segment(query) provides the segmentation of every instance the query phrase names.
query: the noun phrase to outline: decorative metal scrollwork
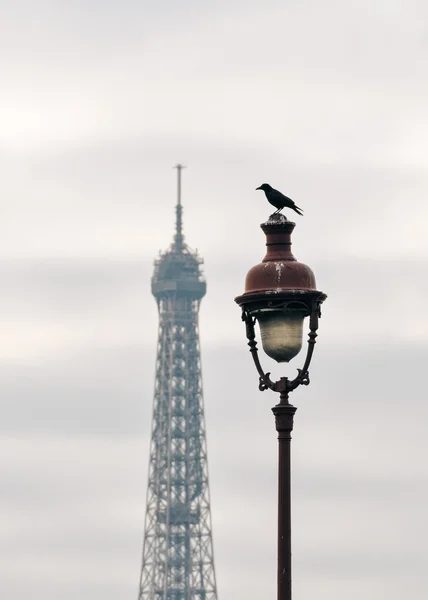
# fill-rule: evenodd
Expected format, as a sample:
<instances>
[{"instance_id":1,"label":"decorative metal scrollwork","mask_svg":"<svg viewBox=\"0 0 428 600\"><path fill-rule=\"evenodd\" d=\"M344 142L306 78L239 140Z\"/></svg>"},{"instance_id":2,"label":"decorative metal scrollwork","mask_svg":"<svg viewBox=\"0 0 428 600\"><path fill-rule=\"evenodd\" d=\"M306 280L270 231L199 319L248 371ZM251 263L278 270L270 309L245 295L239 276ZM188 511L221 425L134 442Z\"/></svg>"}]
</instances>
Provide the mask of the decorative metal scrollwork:
<instances>
[{"instance_id":1,"label":"decorative metal scrollwork","mask_svg":"<svg viewBox=\"0 0 428 600\"><path fill-rule=\"evenodd\" d=\"M259 389L260 391L264 391L267 389L269 389L269 385L266 382L264 378L260 376L259 379ZM266 378L269 378L270 373L266 373Z\"/></svg>"},{"instance_id":2,"label":"decorative metal scrollwork","mask_svg":"<svg viewBox=\"0 0 428 600\"><path fill-rule=\"evenodd\" d=\"M309 385L310 382L309 373L308 371L305 372L304 373L302 369L297 369L299 374L298 376L299 382L300 380L300 385Z\"/></svg>"},{"instance_id":3,"label":"decorative metal scrollwork","mask_svg":"<svg viewBox=\"0 0 428 600\"><path fill-rule=\"evenodd\" d=\"M309 374L309 369L316 341L318 325L318 320L321 315L319 300L314 299L311 308L309 322L308 346L305 361L302 369L298 369L298 374L292 381L284 377L275 382L271 380L270 373L265 373L261 365L259 357L255 332L255 326L256 318L247 310L243 306L242 313L242 319L245 323L246 327L246 333L252 357L259 375L259 390L264 391L268 389L281 393L282 402L287 403L288 394L300 385L309 385L310 381Z\"/></svg>"}]
</instances>

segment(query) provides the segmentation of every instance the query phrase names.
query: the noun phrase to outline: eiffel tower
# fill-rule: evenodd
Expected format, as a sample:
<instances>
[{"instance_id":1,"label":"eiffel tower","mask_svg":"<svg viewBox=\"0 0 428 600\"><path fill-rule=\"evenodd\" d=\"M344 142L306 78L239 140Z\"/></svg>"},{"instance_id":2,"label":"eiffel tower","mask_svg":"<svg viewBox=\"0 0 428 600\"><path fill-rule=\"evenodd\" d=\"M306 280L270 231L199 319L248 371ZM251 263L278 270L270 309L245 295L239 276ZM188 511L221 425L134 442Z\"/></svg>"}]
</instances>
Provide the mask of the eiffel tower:
<instances>
[{"instance_id":1,"label":"eiffel tower","mask_svg":"<svg viewBox=\"0 0 428 600\"><path fill-rule=\"evenodd\" d=\"M152 292L158 304L159 324L151 441L142 564L138 600L218 600L214 564L202 382L198 322L199 305L207 289L201 271L202 259L185 244L182 228L181 182L182 165L177 165L177 185L176 228L173 243L156 261L152 282Z\"/></svg>"}]
</instances>

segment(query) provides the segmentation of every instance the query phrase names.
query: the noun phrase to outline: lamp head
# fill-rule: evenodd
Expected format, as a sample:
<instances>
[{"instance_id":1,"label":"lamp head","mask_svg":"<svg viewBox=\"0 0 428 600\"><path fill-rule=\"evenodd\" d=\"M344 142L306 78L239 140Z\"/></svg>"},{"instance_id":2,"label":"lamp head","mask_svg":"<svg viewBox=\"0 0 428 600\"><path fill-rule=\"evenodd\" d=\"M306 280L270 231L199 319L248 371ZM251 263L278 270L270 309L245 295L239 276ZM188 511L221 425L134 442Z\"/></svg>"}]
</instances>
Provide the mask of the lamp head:
<instances>
[{"instance_id":1,"label":"lamp head","mask_svg":"<svg viewBox=\"0 0 428 600\"><path fill-rule=\"evenodd\" d=\"M291 251L291 234L296 224L288 220L282 214L270 216L270 219L260 226L266 235L267 252L262 262L250 269L246 277L245 292L234 300L250 315L256 318L259 324L263 348L266 354L278 362L288 362L298 354L302 348L303 326L304 318L318 312L320 305L326 297L323 293L317 290L314 273L308 266L297 261Z\"/></svg>"}]
</instances>

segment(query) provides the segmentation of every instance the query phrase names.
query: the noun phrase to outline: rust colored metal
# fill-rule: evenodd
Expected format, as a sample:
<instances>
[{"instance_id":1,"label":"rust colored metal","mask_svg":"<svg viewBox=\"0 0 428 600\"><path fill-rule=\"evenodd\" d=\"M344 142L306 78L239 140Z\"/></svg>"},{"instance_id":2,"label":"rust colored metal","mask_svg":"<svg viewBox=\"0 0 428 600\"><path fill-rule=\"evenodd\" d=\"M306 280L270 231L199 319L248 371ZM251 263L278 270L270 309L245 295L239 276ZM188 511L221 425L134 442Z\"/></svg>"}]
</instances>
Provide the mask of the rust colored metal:
<instances>
[{"instance_id":1,"label":"rust colored metal","mask_svg":"<svg viewBox=\"0 0 428 600\"><path fill-rule=\"evenodd\" d=\"M293 429L293 421L296 408L288 404L279 404L272 409L275 416L276 429L278 433L278 520L277 571L277 600L292 600L292 563L291 540L291 433Z\"/></svg>"},{"instance_id":2,"label":"rust colored metal","mask_svg":"<svg viewBox=\"0 0 428 600\"><path fill-rule=\"evenodd\" d=\"M272 408L275 418L276 429L278 433L278 541L277 596L278 600L292 600L291 519L291 436L296 408L289 403L289 393L301 385L309 385L309 369L317 336L318 322L321 315L321 305L327 296L316 289L315 276L309 267L297 261L291 252L291 234L296 224L288 221L282 214L272 215L261 227L266 235L267 252L262 262L251 269L247 274L244 293L234 299L242 309L242 318L245 323L248 343L259 377L259 390L270 389L280 394L279 403ZM284 311L297 308L304 309L305 316L309 316L308 346L305 361L297 376L291 380L283 376L277 381L272 381L269 373L265 373L259 360L255 330L256 316L265 309Z\"/></svg>"},{"instance_id":3,"label":"rust colored metal","mask_svg":"<svg viewBox=\"0 0 428 600\"><path fill-rule=\"evenodd\" d=\"M267 252L261 263L251 268L246 277L244 293L234 299L240 306L251 314L259 309L280 307L282 302L285 309L292 301L306 307L308 316L311 312L314 301L319 306L326 297L323 293L317 290L314 273L308 266L296 260L291 250L291 234L295 227L295 223L287 220L285 216L279 214L270 216L268 221L260 225L266 236Z\"/></svg>"},{"instance_id":4,"label":"rust colored metal","mask_svg":"<svg viewBox=\"0 0 428 600\"><path fill-rule=\"evenodd\" d=\"M321 314L321 304L327 298L325 294L317 290L314 273L308 266L297 261L291 250L291 234L295 227L295 223L287 220L285 216L278 214L270 217L261 227L265 234L267 251L261 263L251 268L247 275L244 294L234 299L242 307L242 318L246 325L248 343L259 377L259 387L261 391L268 389L279 392L288 397L288 393L300 385L309 385L308 370L311 360L317 335L318 321ZM302 369L299 368L297 377L291 381L284 377L278 382L271 381L270 374L264 372L259 359L254 327L257 313L266 308L286 311L289 308L302 308L309 317L309 331L307 355Z\"/></svg>"},{"instance_id":5,"label":"rust colored metal","mask_svg":"<svg viewBox=\"0 0 428 600\"><path fill-rule=\"evenodd\" d=\"M307 291L316 291L315 276L311 269L306 265L297 261L291 250L291 234L295 227L295 223L289 221L282 215L278 214L270 218L267 222L260 225L266 236L266 242L267 252L261 263L251 268L246 277L244 297L249 294L262 293L274 294L284 290Z\"/></svg>"}]
</instances>

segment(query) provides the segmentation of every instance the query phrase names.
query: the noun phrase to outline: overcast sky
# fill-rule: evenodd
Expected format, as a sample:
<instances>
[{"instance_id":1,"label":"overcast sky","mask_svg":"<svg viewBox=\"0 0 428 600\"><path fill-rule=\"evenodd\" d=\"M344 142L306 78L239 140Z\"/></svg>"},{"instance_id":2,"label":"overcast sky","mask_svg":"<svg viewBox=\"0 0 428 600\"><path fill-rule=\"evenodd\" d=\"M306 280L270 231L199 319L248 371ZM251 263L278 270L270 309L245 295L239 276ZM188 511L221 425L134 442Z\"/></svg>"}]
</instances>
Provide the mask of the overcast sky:
<instances>
[{"instance_id":1,"label":"overcast sky","mask_svg":"<svg viewBox=\"0 0 428 600\"><path fill-rule=\"evenodd\" d=\"M427 293L428 223L428 5L424 0L220 1L15 0L0 6L0 188L2 212L0 226L1 436L0 471L0 597L10 600L136 600L141 559L158 310L149 290L154 257L173 239L176 162L188 165L183 177L185 239L204 256L208 290L201 307L201 333L215 553L219 600L257 600L275 597L276 525L276 442L271 408L276 399L271 392L260 393L234 297L242 292L246 271L264 256L264 237L258 226L272 211L256 187L266 181L291 196L304 211L293 236L295 256L315 269L318 287L327 293L309 386L292 394L297 408L293 446L293 542L295 600L382 600L427 600L428 412L424 379L428 354ZM286 372L294 375L297 358Z\"/></svg>"}]
</instances>

